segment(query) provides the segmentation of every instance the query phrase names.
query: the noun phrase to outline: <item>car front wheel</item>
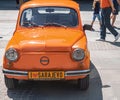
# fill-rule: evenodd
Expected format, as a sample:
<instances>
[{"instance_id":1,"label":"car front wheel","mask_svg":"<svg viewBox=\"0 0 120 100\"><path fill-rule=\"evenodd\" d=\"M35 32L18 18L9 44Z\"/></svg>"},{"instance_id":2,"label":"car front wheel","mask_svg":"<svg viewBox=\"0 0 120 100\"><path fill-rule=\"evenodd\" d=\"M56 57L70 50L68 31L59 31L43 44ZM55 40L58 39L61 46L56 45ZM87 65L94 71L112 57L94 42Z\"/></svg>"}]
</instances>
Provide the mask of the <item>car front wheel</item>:
<instances>
[{"instance_id":1,"label":"car front wheel","mask_svg":"<svg viewBox=\"0 0 120 100\"><path fill-rule=\"evenodd\" d=\"M87 90L89 86L89 76L88 74L85 78L81 79L78 80L78 86L80 90Z\"/></svg>"},{"instance_id":2,"label":"car front wheel","mask_svg":"<svg viewBox=\"0 0 120 100\"><path fill-rule=\"evenodd\" d=\"M18 80L16 79L8 78L5 76L4 75L5 84L8 89L13 89L17 87L18 85Z\"/></svg>"}]
</instances>

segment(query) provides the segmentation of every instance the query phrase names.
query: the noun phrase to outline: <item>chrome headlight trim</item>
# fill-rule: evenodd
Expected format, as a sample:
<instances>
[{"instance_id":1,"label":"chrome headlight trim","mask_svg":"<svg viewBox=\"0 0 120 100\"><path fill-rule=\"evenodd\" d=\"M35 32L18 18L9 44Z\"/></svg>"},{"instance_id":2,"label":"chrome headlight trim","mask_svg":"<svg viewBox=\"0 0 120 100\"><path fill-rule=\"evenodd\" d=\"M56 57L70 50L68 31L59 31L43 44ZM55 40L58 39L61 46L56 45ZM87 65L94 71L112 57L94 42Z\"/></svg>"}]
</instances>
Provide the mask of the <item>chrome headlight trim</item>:
<instances>
[{"instance_id":1,"label":"chrome headlight trim","mask_svg":"<svg viewBox=\"0 0 120 100\"><path fill-rule=\"evenodd\" d=\"M78 48L74 49L74 51L72 53L72 58L76 61L80 61L84 59L85 55L85 54L84 50L80 48Z\"/></svg>"},{"instance_id":2,"label":"chrome headlight trim","mask_svg":"<svg viewBox=\"0 0 120 100\"><path fill-rule=\"evenodd\" d=\"M18 58L18 54L17 50L13 48L9 48L5 53L5 57L10 61L16 61Z\"/></svg>"}]
</instances>

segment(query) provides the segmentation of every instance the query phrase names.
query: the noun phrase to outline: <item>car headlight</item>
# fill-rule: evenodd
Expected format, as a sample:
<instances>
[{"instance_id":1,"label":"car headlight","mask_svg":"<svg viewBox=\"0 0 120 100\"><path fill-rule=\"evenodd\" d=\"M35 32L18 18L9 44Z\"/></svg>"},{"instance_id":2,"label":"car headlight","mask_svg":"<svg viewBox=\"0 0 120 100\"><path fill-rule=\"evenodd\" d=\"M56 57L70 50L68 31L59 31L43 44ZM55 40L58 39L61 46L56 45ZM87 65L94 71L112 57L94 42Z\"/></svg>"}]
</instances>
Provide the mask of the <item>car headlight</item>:
<instances>
[{"instance_id":1,"label":"car headlight","mask_svg":"<svg viewBox=\"0 0 120 100\"><path fill-rule=\"evenodd\" d=\"M9 48L5 53L5 57L10 61L16 61L18 59L18 55L17 51L13 48Z\"/></svg>"},{"instance_id":2,"label":"car headlight","mask_svg":"<svg viewBox=\"0 0 120 100\"><path fill-rule=\"evenodd\" d=\"M72 54L72 58L77 61L83 60L85 56L84 50L79 48L78 48L74 50Z\"/></svg>"}]
</instances>

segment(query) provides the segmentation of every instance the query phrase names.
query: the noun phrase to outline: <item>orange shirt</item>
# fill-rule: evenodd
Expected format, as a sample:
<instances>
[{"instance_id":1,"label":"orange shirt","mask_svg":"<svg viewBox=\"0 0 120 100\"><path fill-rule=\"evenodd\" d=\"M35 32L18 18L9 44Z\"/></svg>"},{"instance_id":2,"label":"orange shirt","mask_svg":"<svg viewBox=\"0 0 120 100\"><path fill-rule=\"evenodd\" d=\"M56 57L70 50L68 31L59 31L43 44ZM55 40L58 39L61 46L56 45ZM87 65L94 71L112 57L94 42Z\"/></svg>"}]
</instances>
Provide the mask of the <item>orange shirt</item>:
<instances>
[{"instance_id":1,"label":"orange shirt","mask_svg":"<svg viewBox=\"0 0 120 100\"><path fill-rule=\"evenodd\" d=\"M111 7L110 6L109 0L100 0L100 4L101 8Z\"/></svg>"}]
</instances>

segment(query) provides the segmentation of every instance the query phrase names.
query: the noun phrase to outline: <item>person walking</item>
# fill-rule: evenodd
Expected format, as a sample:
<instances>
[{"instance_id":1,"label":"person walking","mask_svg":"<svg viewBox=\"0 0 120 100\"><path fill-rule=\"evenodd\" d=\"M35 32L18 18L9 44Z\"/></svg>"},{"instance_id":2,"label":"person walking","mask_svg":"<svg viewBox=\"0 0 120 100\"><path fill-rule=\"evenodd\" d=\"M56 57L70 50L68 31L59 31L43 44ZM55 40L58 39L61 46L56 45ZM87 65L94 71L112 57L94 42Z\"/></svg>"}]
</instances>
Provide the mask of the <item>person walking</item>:
<instances>
[{"instance_id":1,"label":"person walking","mask_svg":"<svg viewBox=\"0 0 120 100\"><path fill-rule=\"evenodd\" d=\"M100 0L101 13L101 17L102 21L100 35L100 39L98 40L103 41L105 41L106 35L106 28L113 34L115 38L114 41L115 42L119 39L120 35L112 26L110 22L110 16L111 12L114 12L115 10L112 0Z\"/></svg>"},{"instance_id":2,"label":"person walking","mask_svg":"<svg viewBox=\"0 0 120 100\"><path fill-rule=\"evenodd\" d=\"M118 15L119 10L120 0L112 0L115 8L115 12L112 13L111 19L112 23L111 23L112 25L113 27L116 20L116 16Z\"/></svg>"},{"instance_id":3,"label":"person walking","mask_svg":"<svg viewBox=\"0 0 120 100\"><path fill-rule=\"evenodd\" d=\"M95 30L93 29L93 25L95 21L96 18L96 16L99 21L100 26L101 26L101 22L100 11L100 0L94 0L93 3L93 8L91 9L95 10L93 12L93 18L91 24L91 30Z\"/></svg>"}]
</instances>

